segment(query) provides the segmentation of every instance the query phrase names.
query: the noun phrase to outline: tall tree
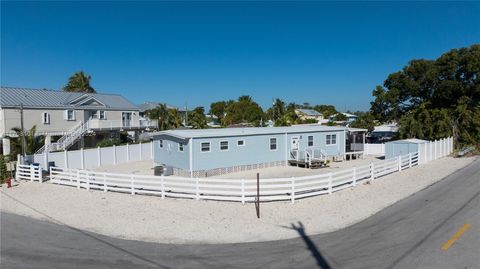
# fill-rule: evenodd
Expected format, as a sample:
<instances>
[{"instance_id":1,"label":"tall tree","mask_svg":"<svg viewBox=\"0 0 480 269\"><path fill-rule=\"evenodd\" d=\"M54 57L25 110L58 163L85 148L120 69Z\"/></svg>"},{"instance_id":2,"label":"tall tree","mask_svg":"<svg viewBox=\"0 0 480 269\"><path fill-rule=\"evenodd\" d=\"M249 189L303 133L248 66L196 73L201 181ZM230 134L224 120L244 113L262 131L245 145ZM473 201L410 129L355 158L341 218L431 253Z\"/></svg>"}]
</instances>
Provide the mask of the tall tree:
<instances>
[{"instance_id":1,"label":"tall tree","mask_svg":"<svg viewBox=\"0 0 480 269\"><path fill-rule=\"evenodd\" d=\"M207 121L206 119L204 107L197 107L192 111L191 111L189 119L190 119L189 122L193 129L200 129L207 128Z\"/></svg>"},{"instance_id":2,"label":"tall tree","mask_svg":"<svg viewBox=\"0 0 480 269\"><path fill-rule=\"evenodd\" d=\"M225 116L226 111L227 103L226 101L220 101L212 103L211 102L209 114L212 115L216 116L219 122L222 123Z\"/></svg>"},{"instance_id":3,"label":"tall tree","mask_svg":"<svg viewBox=\"0 0 480 269\"><path fill-rule=\"evenodd\" d=\"M226 115L224 119L225 126L226 125L242 123L251 123L259 127L260 122L264 115L262 108L255 102L253 100L250 96L240 96L237 101L228 103L226 109Z\"/></svg>"},{"instance_id":4,"label":"tall tree","mask_svg":"<svg viewBox=\"0 0 480 269\"><path fill-rule=\"evenodd\" d=\"M160 130L165 130L170 128L170 123L171 121L169 111L167 105L164 103L149 111L147 113L150 119L155 120L157 120L157 128Z\"/></svg>"},{"instance_id":5,"label":"tall tree","mask_svg":"<svg viewBox=\"0 0 480 269\"><path fill-rule=\"evenodd\" d=\"M12 155L16 157L16 154L20 154L22 152L21 148L21 144L22 136L25 136L25 154L32 154L42 147L44 143L44 137L36 134L36 126L34 125L31 129L26 132L17 127L11 128L16 134L16 138L11 140L12 144Z\"/></svg>"},{"instance_id":6,"label":"tall tree","mask_svg":"<svg viewBox=\"0 0 480 269\"><path fill-rule=\"evenodd\" d=\"M96 93L95 89L90 85L91 77L91 76L86 74L82 71L81 71L74 73L68 80L68 81L67 85L63 87L63 91L72 92Z\"/></svg>"},{"instance_id":7,"label":"tall tree","mask_svg":"<svg viewBox=\"0 0 480 269\"><path fill-rule=\"evenodd\" d=\"M401 137L414 137L429 139L434 139L453 134L457 144L477 144L480 139L480 123L477 119L480 108L480 45L476 44L466 48L454 49L445 53L435 60L413 60L400 71L390 74L382 86L377 86L373 93L375 99L371 104L371 113L378 119L382 121L399 121L399 132Z\"/></svg>"}]
</instances>

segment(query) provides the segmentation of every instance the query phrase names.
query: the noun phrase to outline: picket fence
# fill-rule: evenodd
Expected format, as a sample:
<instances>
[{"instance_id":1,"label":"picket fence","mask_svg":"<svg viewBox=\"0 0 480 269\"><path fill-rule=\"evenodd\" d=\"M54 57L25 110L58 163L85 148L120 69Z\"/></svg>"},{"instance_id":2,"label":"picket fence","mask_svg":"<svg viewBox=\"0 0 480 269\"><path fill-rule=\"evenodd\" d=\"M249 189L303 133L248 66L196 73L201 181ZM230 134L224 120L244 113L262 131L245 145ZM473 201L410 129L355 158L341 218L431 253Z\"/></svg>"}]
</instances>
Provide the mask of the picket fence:
<instances>
[{"instance_id":1,"label":"picket fence","mask_svg":"<svg viewBox=\"0 0 480 269\"><path fill-rule=\"evenodd\" d=\"M166 176L155 176L98 172L78 169L50 167L50 179L52 183L77 187L79 189L125 192L133 195L138 194L157 195L163 198L168 197L213 200L235 201L244 203L256 201L257 183L256 179L227 179L197 178ZM374 162L366 165L331 173L309 176L285 178L260 179L259 189L261 202L268 201L289 200L293 203L297 199L324 194L329 194L346 188L353 187L362 182L375 180L383 176L419 165L419 153L411 153L406 155L387 160Z\"/></svg>"},{"instance_id":2,"label":"picket fence","mask_svg":"<svg viewBox=\"0 0 480 269\"><path fill-rule=\"evenodd\" d=\"M16 169L15 178L16 180L20 180L39 181L41 184L43 179L42 175L42 171L40 167L38 166L30 165L26 165L18 164L17 162Z\"/></svg>"}]
</instances>

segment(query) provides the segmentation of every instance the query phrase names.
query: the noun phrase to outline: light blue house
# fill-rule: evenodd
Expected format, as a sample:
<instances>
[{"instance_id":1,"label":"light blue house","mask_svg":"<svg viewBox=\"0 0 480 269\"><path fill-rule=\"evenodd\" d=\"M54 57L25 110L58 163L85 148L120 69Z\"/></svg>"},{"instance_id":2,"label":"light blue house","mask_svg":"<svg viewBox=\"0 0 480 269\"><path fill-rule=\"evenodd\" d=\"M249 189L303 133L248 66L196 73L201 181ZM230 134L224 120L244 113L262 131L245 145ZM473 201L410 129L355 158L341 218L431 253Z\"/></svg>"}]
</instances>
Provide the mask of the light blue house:
<instances>
[{"instance_id":1,"label":"light blue house","mask_svg":"<svg viewBox=\"0 0 480 269\"><path fill-rule=\"evenodd\" d=\"M156 165L173 167L174 174L186 176L207 176L263 167L302 163L306 166L313 163L331 159L344 157L346 146L345 140L347 129L343 127L333 127L317 125L310 126L280 127L208 129L198 130L174 130L159 132L153 136L154 144L154 161Z\"/></svg>"}]
</instances>

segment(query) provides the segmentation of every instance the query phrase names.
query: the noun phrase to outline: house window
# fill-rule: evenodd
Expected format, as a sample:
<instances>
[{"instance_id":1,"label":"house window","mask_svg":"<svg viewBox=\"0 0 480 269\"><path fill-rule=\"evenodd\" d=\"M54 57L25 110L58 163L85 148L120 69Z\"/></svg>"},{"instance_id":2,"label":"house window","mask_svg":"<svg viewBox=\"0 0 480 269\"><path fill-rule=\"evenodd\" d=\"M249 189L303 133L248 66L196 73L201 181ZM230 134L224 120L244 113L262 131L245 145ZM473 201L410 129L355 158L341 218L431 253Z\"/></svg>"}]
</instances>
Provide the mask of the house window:
<instances>
[{"instance_id":1,"label":"house window","mask_svg":"<svg viewBox=\"0 0 480 269\"><path fill-rule=\"evenodd\" d=\"M178 148L179 152L183 152L184 150L184 144L183 143L179 143L178 146Z\"/></svg>"},{"instance_id":2,"label":"house window","mask_svg":"<svg viewBox=\"0 0 480 269\"><path fill-rule=\"evenodd\" d=\"M74 110L66 110L66 120L70 121L74 121L75 119L75 114Z\"/></svg>"},{"instance_id":3,"label":"house window","mask_svg":"<svg viewBox=\"0 0 480 269\"><path fill-rule=\"evenodd\" d=\"M201 144L201 152L210 152L210 142L204 142L202 143Z\"/></svg>"},{"instance_id":4,"label":"house window","mask_svg":"<svg viewBox=\"0 0 480 269\"><path fill-rule=\"evenodd\" d=\"M275 138L270 138L270 150L277 150L277 139Z\"/></svg>"},{"instance_id":5,"label":"house window","mask_svg":"<svg viewBox=\"0 0 480 269\"><path fill-rule=\"evenodd\" d=\"M221 141L220 144L220 150L223 151L228 151L229 147L229 145L228 141Z\"/></svg>"},{"instance_id":6,"label":"house window","mask_svg":"<svg viewBox=\"0 0 480 269\"><path fill-rule=\"evenodd\" d=\"M45 112L43 113L42 114L42 123L45 124L50 124L50 114Z\"/></svg>"},{"instance_id":7,"label":"house window","mask_svg":"<svg viewBox=\"0 0 480 269\"><path fill-rule=\"evenodd\" d=\"M106 119L106 112L104 111L98 111L99 117L99 119L104 120Z\"/></svg>"},{"instance_id":8,"label":"house window","mask_svg":"<svg viewBox=\"0 0 480 269\"><path fill-rule=\"evenodd\" d=\"M334 135L326 135L326 144L329 145L335 145L336 143L336 134L332 134Z\"/></svg>"},{"instance_id":9,"label":"house window","mask_svg":"<svg viewBox=\"0 0 480 269\"><path fill-rule=\"evenodd\" d=\"M238 140L237 142L237 146L245 146L245 140Z\"/></svg>"},{"instance_id":10,"label":"house window","mask_svg":"<svg viewBox=\"0 0 480 269\"><path fill-rule=\"evenodd\" d=\"M159 140L159 147L162 148L163 148L163 140Z\"/></svg>"},{"instance_id":11,"label":"house window","mask_svg":"<svg viewBox=\"0 0 480 269\"><path fill-rule=\"evenodd\" d=\"M310 147L314 146L314 137L312 136L308 136L308 146Z\"/></svg>"}]
</instances>

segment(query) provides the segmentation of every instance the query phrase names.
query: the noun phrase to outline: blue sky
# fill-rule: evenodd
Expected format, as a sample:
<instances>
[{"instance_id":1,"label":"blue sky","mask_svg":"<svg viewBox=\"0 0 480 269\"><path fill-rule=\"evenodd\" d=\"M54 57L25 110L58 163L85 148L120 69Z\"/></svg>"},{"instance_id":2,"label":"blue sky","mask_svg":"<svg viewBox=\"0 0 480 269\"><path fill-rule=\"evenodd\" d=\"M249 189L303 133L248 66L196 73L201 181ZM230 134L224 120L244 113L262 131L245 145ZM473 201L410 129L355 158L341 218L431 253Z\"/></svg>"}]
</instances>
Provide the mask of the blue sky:
<instances>
[{"instance_id":1,"label":"blue sky","mask_svg":"<svg viewBox=\"0 0 480 269\"><path fill-rule=\"evenodd\" d=\"M100 92L120 93L137 104L146 101L160 101L179 106L208 106L212 101L230 99L246 94L251 96L264 107L270 106L273 97L290 102L309 102L313 104L333 104L339 109L368 110L372 91L376 85L382 84L388 74L401 69L412 58L434 59L449 49L467 46L480 42L480 3L470 2L457 3L434 2L376 2L370 3L346 2L144 2L7 2L1 1L1 86L60 89L72 73L82 70L92 76L92 85Z\"/></svg>"}]
</instances>

